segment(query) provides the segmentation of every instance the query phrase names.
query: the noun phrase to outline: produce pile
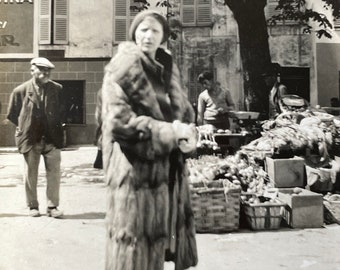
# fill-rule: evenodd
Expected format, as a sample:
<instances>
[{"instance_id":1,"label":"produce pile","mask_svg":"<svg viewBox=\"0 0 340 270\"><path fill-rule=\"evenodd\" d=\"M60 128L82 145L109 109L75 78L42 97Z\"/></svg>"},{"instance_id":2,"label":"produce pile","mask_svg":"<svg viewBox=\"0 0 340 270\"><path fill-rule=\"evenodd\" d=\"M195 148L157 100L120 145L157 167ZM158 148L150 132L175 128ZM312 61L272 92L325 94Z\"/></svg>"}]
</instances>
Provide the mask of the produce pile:
<instances>
[{"instance_id":1,"label":"produce pile","mask_svg":"<svg viewBox=\"0 0 340 270\"><path fill-rule=\"evenodd\" d=\"M221 134L232 134L231 130L227 129L223 130L224 129L216 129L213 125L207 124L205 125L197 126L196 128L198 132L198 138L197 147L199 148L206 149L210 149L216 151L216 150L220 150L220 148L218 144L215 140L214 133Z\"/></svg>"},{"instance_id":2,"label":"produce pile","mask_svg":"<svg viewBox=\"0 0 340 270\"><path fill-rule=\"evenodd\" d=\"M329 151L333 145L333 134L335 133L334 129L340 132L340 127L335 127L335 117L326 113L306 111L301 113L291 112L281 114L274 120L267 121L263 125L263 129L262 136L259 138L242 147L243 150L251 152L246 153L261 159L264 159L266 155L277 157L283 157L287 152L290 156L299 155L307 149L317 152L323 159L327 159L329 156Z\"/></svg>"},{"instance_id":3,"label":"produce pile","mask_svg":"<svg viewBox=\"0 0 340 270\"><path fill-rule=\"evenodd\" d=\"M213 181L221 179L226 179L232 182L232 183L241 187L243 191L260 194L262 194L266 188L271 187L268 176L261 166L259 165L253 160L242 154L238 153L237 154L228 156L225 158L209 155L204 155L197 159L188 159L187 162L189 170L189 183L196 187L199 186L204 186L208 187Z\"/></svg>"},{"instance_id":4,"label":"produce pile","mask_svg":"<svg viewBox=\"0 0 340 270\"><path fill-rule=\"evenodd\" d=\"M333 139L333 143L331 151L332 154L335 155L340 156L340 118L334 118L333 121L334 124L331 127L330 125L331 132Z\"/></svg>"},{"instance_id":5,"label":"produce pile","mask_svg":"<svg viewBox=\"0 0 340 270\"><path fill-rule=\"evenodd\" d=\"M213 135L215 131L215 129L213 125L206 124L208 125L204 125L196 127L196 128L198 132L198 138L197 147L200 148L207 148L215 150L217 150L219 149L218 145L215 140Z\"/></svg>"}]
</instances>

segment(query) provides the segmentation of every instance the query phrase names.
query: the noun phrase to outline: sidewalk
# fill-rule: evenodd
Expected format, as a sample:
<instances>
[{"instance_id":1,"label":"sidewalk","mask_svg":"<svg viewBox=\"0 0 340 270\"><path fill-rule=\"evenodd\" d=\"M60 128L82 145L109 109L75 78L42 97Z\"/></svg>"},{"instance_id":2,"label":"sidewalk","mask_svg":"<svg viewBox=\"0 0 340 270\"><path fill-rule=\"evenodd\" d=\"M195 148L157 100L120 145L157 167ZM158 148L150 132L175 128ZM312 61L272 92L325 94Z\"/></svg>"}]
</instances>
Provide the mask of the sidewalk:
<instances>
[{"instance_id":1,"label":"sidewalk","mask_svg":"<svg viewBox=\"0 0 340 270\"><path fill-rule=\"evenodd\" d=\"M40 202L40 209L42 216L38 218L31 218L27 216L27 208L25 207L24 188L21 175L22 163L22 156L16 152L16 148L0 148L0 201L0 270L7 270L55 270L82 269L86 270L99 269L104 269L105 235L104 219L105 215L105 186L103 182L103 171L92 168L92 163L95 157L97 149L91 146L76 146L62 151L62 173L60 207L65 213L64 219L55 219L45 216L46 203L45 198L45 170L41 159L39 171L38 197Z\"/></svg>"},{"instance_id":2,"label":"sidewalk","mask_svg":"<svg viewBox=\"0 0 340 270\"><path fill-rule=\"evenodd\" d=\"M40 168L38 194L42 216L38 218L32 218L27 216L21 172L22 156L16 152L0 152L0 270L99 270L104 269L106 232L105 225L106 197L106 189L103 180L103 171L91 168L97 152L96 147L86 146L80 146L62 152L62 175L60 208L64 211L65 215L63 219L55 219L45 216L45 185L43 161ZM340 240L340 225L330 225L323 228L311 229L283 229L272 231L256 231L244 230L223 234L198 234L197 239L199 258L199 265L191 270L205 270L209 269L220 270L275 270L279 269L286 270L340 270L340 258L339 254ZM174 270L173 263L166 263L165 270Z\"/></svg>"}]
</instances>

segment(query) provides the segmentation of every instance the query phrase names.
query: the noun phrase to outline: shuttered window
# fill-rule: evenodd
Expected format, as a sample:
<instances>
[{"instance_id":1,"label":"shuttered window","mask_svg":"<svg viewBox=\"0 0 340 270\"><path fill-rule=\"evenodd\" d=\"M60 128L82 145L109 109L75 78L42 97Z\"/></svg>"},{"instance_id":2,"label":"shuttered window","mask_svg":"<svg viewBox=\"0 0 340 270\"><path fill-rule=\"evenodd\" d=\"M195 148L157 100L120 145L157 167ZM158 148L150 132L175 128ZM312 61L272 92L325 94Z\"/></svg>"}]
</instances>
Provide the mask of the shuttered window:
<instances>
[{"instance_id":1,"label":"shuttered window","mask_svg":"<svg viewBox=\"0 0 340 270\"><path fill-rule=\"evenodd\" d=\"M129 28L133 19L139 11L140 6L141 8L141 3L137 2L134 1L136 0L115 0L114 3L114 21L113 19L114 42L117 43L128 40L128 34Z\"/></svg>"},{"instance_id":2,"label":"shuttered window","mask_svg":"<svg viewBox=\"0 0 340 270\"><path fill-rule=\"evenodd\" d=\"M50 44L51 42L51 12L52 8L51 1L49 0L40 0L39 5L40 3L39 10L40 14L39 15L39 43L42 44Z\"/></svg>"},{"instance_id":3,"label":"shuttered window","mask_svg":"<svg viewBox=\"0 0 340 270\"><path fill-rule=\"evenodd\" d=\"M68 44L68 0L39 0L39 44L53 44L57 45L62 44Z\"/></svg>"},{"instance_id":4,"label":"shuttered window","mask_svg":"<svg viewBox=\"0 0 340 270\"><path fill-rule=\"evenodd\" d=\"M53 34L54 44L67 44L68 42L68 0L54 0L54 32Z\"/></svg>"},{"instance_id":5,"label":"shuttered window","mask_svg":"<svg viewBox=\"0 0 340 270\"><path fill-rule=\"evenodd\" d=\"M183 26L207 26L211 25L211 0L182 0L181 7L181 18Z\"/></svg>"},{"instance_id":6,"label":"shuttered window","mask_svg":"<svg viewBox=\"0 0 340 270\"><path fill-rule=\"evenodd\" d=\"M273 16L280 15L280 13L283 11L279 10L276 10L276 8L278 5L279 0L267 0L267 4L265 8L265 15L267 20L269 19ZM298 22L294 20L286 20L282 21L276 21L276 24L279 25L287 25L298 24Z\"/></svg>"}]
</instances>

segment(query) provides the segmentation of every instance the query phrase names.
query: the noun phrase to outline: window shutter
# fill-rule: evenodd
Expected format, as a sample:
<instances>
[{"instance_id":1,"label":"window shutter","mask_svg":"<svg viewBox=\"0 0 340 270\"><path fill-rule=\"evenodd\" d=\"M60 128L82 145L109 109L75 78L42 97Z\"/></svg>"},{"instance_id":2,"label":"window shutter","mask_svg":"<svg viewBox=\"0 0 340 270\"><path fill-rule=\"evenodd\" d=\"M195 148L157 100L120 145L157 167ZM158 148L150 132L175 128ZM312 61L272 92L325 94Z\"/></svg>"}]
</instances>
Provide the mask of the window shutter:
<instances>
[{"instance_id":1,"label":"window shutter","mask_svg":"<svg viewBox=\"0 0 340 270\"><path fill-rule=\"evenodd\" d=\"M182 10L181 14L182 18L182 22L183 26L195 26L196 22L196 13L195 0L183 0L182 3Z\"/></svg>"},{"instance_id":2,"label":"window shutter","mask_svg":"<svg viewBox=\"0 0 340 270\"><path fill-rule=\"evenodd\" d=\"M275 9L278 5L278 0L268 0L267 3L267 7L266 5L265 11L266 19L268 19L272 17L272 16L279 15L281 12L281 10L277 10ZM277 25L283 25L281 24L289 25L293 25L298 23L294 20L285 20L283 21L277 21Z\"/></svg>"},{"instance_id":3,"label":"window shutter","mask_svg":"<svg viewBox=\"0 0 340 270\"><path fill-rule=\"evenodd\" d=\"M54 3L54 24L53 43L56 44L67 44L68 42L68 0L55 0Z\"/></svg>"},{"instance_id":4,"label":"window shutter","mask_svg":"<svg viewBox=\"0 0 340 270\"><path fill-rule=\"evenodd\" d=\"M114 25L113 29L114 33L114 41L117 42L126 41L127 39L128 25L128 3L131 1L126 2L126 0L117 0L115 1L114 14Z\"/></svg>"},{"instance_id":5,"label":"window shutter","mask_svg":"<svg viewBox=\"0 0 340 270\"><path fill-rule=\"evenodd\" d=\"M51 1L49 0L40 0L39 3L39 44L51 44Z\"/></svg>"},{"instance_id":6,"label":"window shutter","mask_svg":"<svg viewBox=\"0 0 340 270\"><path fill-rule=\"evenodd\" d=\"M276 8L278 4L278 0L268 0L267 3L265 10L266 19L268 19L272 17L273 16L281 14L279 10L275 10L275 8Z\"/></svg>"},{"instance_id":7,"label":"window shutter","mask_svg":"<svg viewBox=\"0 0 340 270\"><path fill-rule=\"evenodd\" d=\"M201 26L204 25L210 25L211 23L211 0L198 0L197 11L197 25Z\"/></svg>"},{"instance_id":8,"label":"window shutter","mask_svg":"<svg viewBox=\"0 0 340 270\"><path fill-rule=\"evenodd\" d=\"M136 15L140 12L138 8L141 8L141 3L135 2L135 0L130 0L130 6L128 8L128 13L127 11L128 16L126 17L129 17L129 23L127 27L127 31L128 31L133 20Z\"/></svg>"},{"instance_id":9,"label":"window shutter","mask_svg":"<svg viewBox=\"0 0 340 270\"><path fill-rule=\"evenodd\" d=\"M334 19L334 28L339 29L340 27L340 18L336 19Z\"/></svg>"}]
</instances>

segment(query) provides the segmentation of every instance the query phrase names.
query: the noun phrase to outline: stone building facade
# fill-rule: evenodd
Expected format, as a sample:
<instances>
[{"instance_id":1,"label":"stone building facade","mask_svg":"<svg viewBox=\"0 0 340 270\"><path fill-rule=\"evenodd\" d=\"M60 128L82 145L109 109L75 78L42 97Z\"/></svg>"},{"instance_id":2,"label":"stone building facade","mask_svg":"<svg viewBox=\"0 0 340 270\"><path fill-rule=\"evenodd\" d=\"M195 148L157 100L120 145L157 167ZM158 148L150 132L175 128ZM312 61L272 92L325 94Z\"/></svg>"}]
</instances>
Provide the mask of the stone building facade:
<instances>
[{"instance_id":1,"label":"stone building facade","mask_svg":"<svg viewBox=\"0 0 340 270\"><path fill-rule=\"evenodd\" d=\"M105 66L114 54L119 42L126 40L130 22L137 11L131 7L133 0L103 0L99 1L85 0L80 1L58 0L47 0L13 1L0 1L0 146L14 146L14 126L5 120L10 94L13 88L29 78L29 61L34 56L47 56L56 66L51 78L64 84L64 95L69 111L69 118L66 126L67 144L93 144L96 125L94 117L97 92L101 86ZM212 69L218 81L230 91L238 109L243 110L243 89L242 68L239 49L238 28L231 11L221 0L170 0L171 9L156 7L157 0L152 0L149 8L158 9L163 13L170 12L173 18L177 18L180 23L176 24L176 20L171 20L172 25L177 31L177 38L168 42L167 46L171 51L181 71L184 87L191 102L196 103L200 88L196 81L197 74L206 69ZM282 80L296 93L306 98L314 105L327 106L330 97L335 96L339 97L340 44L337 40L329 41L315 39L312 35L303 34L301 29L294 24L284 23L268 29L272 62L278 62L282 67ZM32 27L24 31L17 27L11 32L6 32L13 19L1 17L3 8L17 9L25 5L33 10ZM7 38L15 35L21 45L20 37L32 38L33 47L29 46L29 53L17 53L19 46L4 46L12 40ZM269 17L276 0L268 0L266 12ZM27 18L16 16L15 20L24 24L24 28L28 25ZM30 29L33 35L28 35Z\"/></svg>"}]
</instances>

